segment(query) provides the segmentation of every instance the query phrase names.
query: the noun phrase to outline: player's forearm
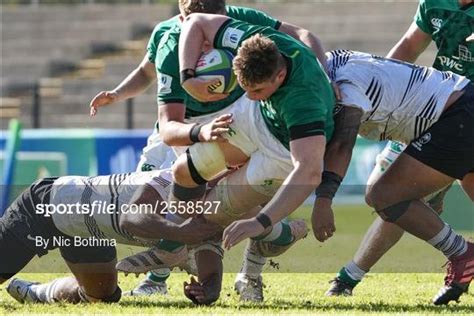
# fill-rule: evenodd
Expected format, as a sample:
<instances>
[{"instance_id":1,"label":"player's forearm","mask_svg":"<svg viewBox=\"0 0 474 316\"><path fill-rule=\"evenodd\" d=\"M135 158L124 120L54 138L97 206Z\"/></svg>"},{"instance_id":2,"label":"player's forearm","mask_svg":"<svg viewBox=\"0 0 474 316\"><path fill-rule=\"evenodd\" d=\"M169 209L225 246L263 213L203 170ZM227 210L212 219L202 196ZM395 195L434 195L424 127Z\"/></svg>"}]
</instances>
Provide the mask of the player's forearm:
<instances>
[{"instance_id":1,"label":"player's forearm","mask_svg":"<svg viewBox=\"0 0 474 316\"><path fill-rule=\"evenodd\" d=\"M270 202L265 206L261 212L265 214L270 218L272 223L274 224L286 217L296 210L307 198L315 189L319 185L321 178L321 170L311 163L301 163L291 172Z\"/></svg>"},{"instance_id":2,"label":"player's forearm","mask_svg":"<svg viewBox=\"0 0 474 316\"><path fill-rule=\"evenodd\" d=\"M413 22L407 31L400 40L390 51L386 57L413 63L416 61L421 53L424 52L429 45L431 41L431 36L423 31Z\"/></svg>"},{"instance_id":3,"label":"player's forearm","mask_svg":"<svg viewBox=\"0 0 474 316\"><path fill-rule=\"evenodd\" d=\"M410 47L410 46L407 42L402 39L402 40L395 45L390 51L387 56L387 58L391 58L408 62L413 63L417 60L420 54L420 52L418 52Z\"/></svg>"},{"instance_id":4,"label":"player's forearm","mask_svg":"<svg viewBox=\"0 0 474 316\"><path fill-rule=\"evenodd\" d=\"M141 70L137 68L118 85L114 90L118 95L119 101L120 101L134 97L138 95L152 84L155 81L143 74Z\"/></svg>"},{"instance_id":5,"label":"player's forearm","mask_svg":"<svg viewBox=\"0 0 474 316\"><path fill-rule=\"evenodd\" d=\"M362 115L362 111L355 107L343 106L334 117L335 124L335 128L333 136L330 142L326 145L326 149L324 159L324 173L322 181L316 192L321 195L320 197L331 199L336 193L340 184L348 169L352 155L352 152L355 145Z\"/></svg>"},{"instance_id":6,"label":"player's forearm","mask_svg":"<svg viewBox=\"0 0 474 316\"><path fill-rule=\"evenodd\" d=\"M193 144L190 138L190 134L191 128L195 125L193 124L184 123L176 121L169 121L164 124L160 124L160 135L163 141L169 146L188 146Z\"/></svg>"}]
</instances>

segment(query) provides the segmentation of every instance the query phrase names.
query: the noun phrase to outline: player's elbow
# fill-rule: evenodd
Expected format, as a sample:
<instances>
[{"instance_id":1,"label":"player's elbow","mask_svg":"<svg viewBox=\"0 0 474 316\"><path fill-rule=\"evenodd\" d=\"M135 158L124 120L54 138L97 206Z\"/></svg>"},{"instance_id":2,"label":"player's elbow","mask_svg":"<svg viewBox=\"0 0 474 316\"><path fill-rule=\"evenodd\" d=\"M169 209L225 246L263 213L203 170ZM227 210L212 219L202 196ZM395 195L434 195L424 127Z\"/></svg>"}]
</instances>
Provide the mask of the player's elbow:
<instances>
[{"instance_id":1,"label":"player's elbow","mask_svg":"<svg viewBox=\"0 0 474 316\"><path fill-rule=\"evenodd\" d=\"M309 161L302 161L297 167L298 171L302 174L303 180L302 182L306 184L315 188L321 183L322 171L322 164L320 167L320 164Z\"/></svg>"},{"instance_id":2,"label":"player's elbow","mask_svg":"<svg viewBox=\"0 0 474 316\"><path fill-rule=\"evenodd\" d=\"M191 28L203 28L206 20L206 14L202 13L192 13L185 17L184 21L185 25Z\"/></svg>"},{"instance_id":3,"label":"player's elbow","mask_svg":"<svg viewBox=\"0 0 474 316\"><path fill-rule=\"evenodd\" d=\"M166 124L160 124L160 136L162 141L167 145L171 147L174 146L183 146L188 145L188 143L184 143L181 139L177 137L178 134L175 128L173 128L172 123L168 124L164 123Z\"/></svg>"}]
</instances>

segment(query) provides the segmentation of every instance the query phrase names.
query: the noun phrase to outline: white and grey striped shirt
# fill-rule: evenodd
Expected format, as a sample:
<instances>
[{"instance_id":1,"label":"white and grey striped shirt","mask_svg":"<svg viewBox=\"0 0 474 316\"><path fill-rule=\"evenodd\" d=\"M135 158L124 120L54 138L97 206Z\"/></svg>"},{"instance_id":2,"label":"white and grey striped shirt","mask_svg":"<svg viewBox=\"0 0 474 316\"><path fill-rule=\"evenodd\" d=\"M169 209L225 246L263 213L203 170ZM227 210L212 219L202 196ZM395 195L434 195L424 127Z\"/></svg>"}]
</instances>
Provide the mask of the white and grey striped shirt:
<instances>
[{"instance_id":1,"label":"white and grey striped shirt","mask_svg":"<svg viewBox=\"0 0 474 316\"><path fill-rule=\"evenodd\" d=\"M344 50L338 50L327 53L329 74L332 80L338 83L342 94L342 106L355 106L363 110L359 134L366 138L379 141L386 140L395 140L407 144L419 136L438 120L450 95L455 91L463 89L470 81L465 77L448 72L437 71L433 68L420 66L359 52Z\"/></svg>"},{"instance_id":2,"label":"white and grey striped shirt","mask_svg":"<svg viewBox=\"0 0 474 316\"><path fill-rule=\"evenodd\" d=\"M144 185L150 185L156 190L164 201L168 199L172 177L170 169L142 172L91 177L71 176L59 177L54 183L51 192L49 204L57 210L51 216L56 227L65 234L71 236L77 236L85 238L92 237L100 239L115 239L117 243L122 243L136 245L144 245L143 241L136 240L127 232L120 228L119 223L122 212L130 203L136 191ZM160 211L164 207L159 204L156 210ZM149 203L155 205L156 200Z\"/></svg>"}]
</instances>

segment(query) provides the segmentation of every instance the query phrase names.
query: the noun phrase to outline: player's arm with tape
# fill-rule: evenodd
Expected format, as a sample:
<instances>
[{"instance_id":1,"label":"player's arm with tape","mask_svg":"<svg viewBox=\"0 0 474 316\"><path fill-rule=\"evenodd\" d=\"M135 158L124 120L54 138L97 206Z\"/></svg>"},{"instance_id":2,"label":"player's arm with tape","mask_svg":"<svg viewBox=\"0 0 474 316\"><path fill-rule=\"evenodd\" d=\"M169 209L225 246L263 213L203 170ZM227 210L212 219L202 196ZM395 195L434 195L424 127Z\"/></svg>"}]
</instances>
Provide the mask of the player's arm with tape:
<instances>
[{"instance_id":1,"label":"player's arm with tape","mask_svg":"<svg viewBox=\"0 0 474 316\"><path fill-rule=\"evenodd\" d=\"M313 207L312 218L312 222L313 232L316 239L322 242L331 237L335 231L334 217L332 207L332 201L335 194L347 171L352 155L352 150L355 145L360 124L360 120L363 113L361 109L349 106L342 106L338 113L334 116L335 126L335 130L331 141L327 144L324 159L324 171L322 175L321 183L316 190L316 199Z\"/></svg>"},{"instance_id":2,"label":"player's arm with tape","mask_svg":"<svg viewBox=\"0 0 474 316\"><path fill-rule=\"evenodd\" d=\"M228 94L220 94L214 93L210 94L207 90L210 81L203 80L195 77L195 70L197 62L202 52L203 47L209 47L209 44L214 42L217 32L224 23L230 19L225 16L209 14L196 13L187 17L183 23L179 43L179 54L180 76L181 84L188 94L197 100L204 102L217 101L226 98Z\"/></svg>"},{"instance_id":3,"label":"player's arm with tape","mask_svg":"<svg viewBox=\"0 0 474 316\"><path fill-rule=\"evenodd\" d=\"M222 136L229 131L228 127L232 122L232 114L225 114L218 117L208 123L203 125L184 122L185 114L185 105L182 103L170 103L159 106L159 123L160 135L163 141L169 146L188 146L198 142L209 142L213 141L222 142L228 141Z\"/></svg>"},{"instance_id":4,"label":"player's arm with tape","mask_svg":"<svg viewBox=\"0 0 474 316\"><path fill-rule=\"evenodd\" d=\"M145 184L137 191L131 201L130 205L136 205L141 212L127 212L127 210L122 210L119 224L121 228L139 239L159 241L161 239L171 240L188 244L193 244L202 242L212 237L221 230L221 226L207 222L204 218L191 218L179 225L167 220L160 211L163 208L160 203L164 200L159 193L151 185ZM158 205L154 213L151 209L146 212L144 207L139 206L149 206L154 207Z\"/></svg>"}]
</instances>

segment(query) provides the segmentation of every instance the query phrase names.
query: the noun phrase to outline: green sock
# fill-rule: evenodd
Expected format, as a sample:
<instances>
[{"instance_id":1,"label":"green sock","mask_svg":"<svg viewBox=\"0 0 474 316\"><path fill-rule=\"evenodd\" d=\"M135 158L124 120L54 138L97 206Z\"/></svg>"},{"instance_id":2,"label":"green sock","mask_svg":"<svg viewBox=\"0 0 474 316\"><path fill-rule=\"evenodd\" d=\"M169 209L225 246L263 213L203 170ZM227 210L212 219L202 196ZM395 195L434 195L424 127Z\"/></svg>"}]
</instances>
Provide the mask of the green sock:
<instances>
[{"instance_id":1,"label":"green sock","mask_svg":"<svg viewBox=\"0 0 474 316\"><path fill-rule=\"evenodd\" d=\"M147 273L147 278L152 281L155 282L166 282L170 275L170 269L166 268L162 268L164 269L159 269L151 271Z\"/></svg>"},{"instance_id":2,"label":"green sock","mask_svg":"<svg viewBox=\"0 0 474 316\"><path fill-rule=\"evenodd\" d=\"M294 240L294 236L292 234L291 229L287 221L280 221L273 226L271 231L267 234L258 236L253 239L262 241L269 242L275 245L281 246L285 246L290 244Z\"/></svg>"},{"instance_id":3,"label":"green sock","mask_svg":"<svg viewBox=\"0 0 474 316\"><path fill-rule=\"evenodd\" d=\"M337 276L340 279L344 282L354 287L361 281L359 280L355 280L350 277L346 271L344 267L339 271L339 272Z\"/></svg>"},{"instance_id":4,"label":"green sock","mask_svg":"<svg viewBox=\"0 0 474 316\"><path fill-rule=\"evenodd\" d=\"M158 249L163 250L169 252L173 252L178 249L184 246L184 244L183 243L167 240L162 239L158 244L157 247Z\"/></svg>"}]
</instances>

